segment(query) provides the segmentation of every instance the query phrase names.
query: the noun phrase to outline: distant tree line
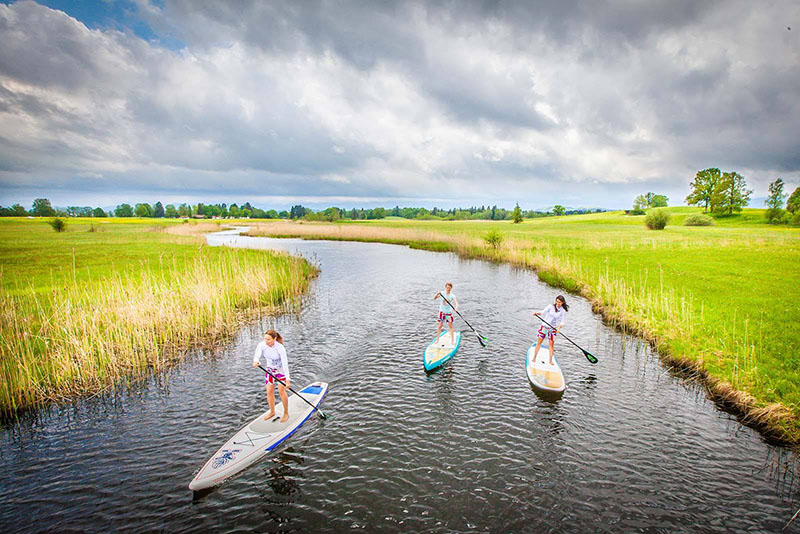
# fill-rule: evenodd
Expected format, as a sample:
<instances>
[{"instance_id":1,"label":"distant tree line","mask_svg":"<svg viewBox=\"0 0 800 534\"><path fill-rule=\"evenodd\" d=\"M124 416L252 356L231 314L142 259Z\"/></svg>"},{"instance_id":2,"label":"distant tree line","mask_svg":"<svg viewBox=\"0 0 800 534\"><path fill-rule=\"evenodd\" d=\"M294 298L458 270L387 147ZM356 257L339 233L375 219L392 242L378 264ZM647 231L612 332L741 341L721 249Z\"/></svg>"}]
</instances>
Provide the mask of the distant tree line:
<instances>
[{"instance_id":1,"label":"distant tree line","mask_svg":"<svg viewBox=\"0 0 800 534\"><path fill-rule=\"evenodd\" d=\"M93 208L89 206L81 207L73 206L62 209L53 207L48 199L42 198L35 199L30 210L26 210L23 206L17 203L9 207L4 207L0 206L0 217L21 216L62 217L107 217L108 215L101 207Z\"/></svg>"},{"instance_id":2,"label":"distant tree line","mask_svg":"<svg viewBox=\"0 0 800 534\"><path fill-rule=\"evenodd\" d=\"M239 205L235 203L228 205L226 203L210 204L199 203L195 204L182 203L178 205L171 204L163 205L160 201L152 205L145 203L138 203L133 206L126 203L118 205L113 211L113 216L118 217L180 218L250 218L269 219L288 218L288 212L284 211L279 212L275 210L264 210L254 207L248 202Z\"/></svg>"},{"instance_id":3,"label":"distant tree line","mask_svg":"<svg viewBox=\"0 0 800 534\"><path fill-rule=\"evenodd\" d=\"M435 220L511 220L515 222L521 222L522 218L529 218L599 212L604 211L599 209L578 209L568 210L562 206L555 205L552 211L540 211L536 210L522 211L518 204L511 210L495 206L487 206L445 209L436 207L429 209L422 207L405 207L361 209L355 208L348 210L337 207L331 207L315 212L311 209L300 205L291 206L290 218L317 221L326 221L331 222L344 219L351 220L368 220L381 219L387 217L398 217L408 219Z\"/></svg>"},{"instance_id":4,"label":"distant tree line","mask_svg":"<svg viewBox=\"0 0 800 534\"><path fill-rule=\"evenodd\" d=\"M390 216L411 219L455 220L511 220L519 223L524 218L530 218L600 212L602 209L569 209L557 204L550 210L522 210L518 204L511 211L497 206L487 206L445 209L436 207L429 209L422 207L398 207L390 208L378 207L369 209L357 208L347 209L332 207L317 211L301 205L294 205L287 211L265 210L252 206L248 201L240 205L223 203L213 204L169 204L165 206L160 202L154 203L120 204L107 213L101 208L81 207L53 208L48 199L36 199L30 211L18 204L6 208L0 205L0 216L29 216L98 217L191 218L240 218L263 219L300 219L314 221L361 220L375 220Z\"/></svg>"}]
</instances>

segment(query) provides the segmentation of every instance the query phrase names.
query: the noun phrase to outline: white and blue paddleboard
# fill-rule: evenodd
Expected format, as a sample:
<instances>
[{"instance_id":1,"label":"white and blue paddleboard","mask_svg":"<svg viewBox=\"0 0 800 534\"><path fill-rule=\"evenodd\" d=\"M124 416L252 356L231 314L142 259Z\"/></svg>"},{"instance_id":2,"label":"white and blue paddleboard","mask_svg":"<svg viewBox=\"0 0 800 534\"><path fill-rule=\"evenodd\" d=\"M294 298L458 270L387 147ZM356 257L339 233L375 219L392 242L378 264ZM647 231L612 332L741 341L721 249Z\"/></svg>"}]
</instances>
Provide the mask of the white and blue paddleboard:
<instances>
[{"instance_id":1,"label":"white and blue paddleboard","mask_svg":"<svg viewBox=\"0 0 800 534\"><path fill-rule=\"evenodd\" d=\"M539 351L538 357L534 359L534 354L536 345L532 344L527 351L526 364L527 375L531 383L537 388L541 390L555 393L559 393L565 391L566 383L564 377L555 355L553 357L553 364L549 364L549 349L543 345Z\"/></svg>"},{"instance_id":2,"label":"white and blue paddleboard","mask_svg":"<svg viewBox=\"0 0 800 534\"><path fill-rule=\"evenodd\" d=\"M459 347L461 339L461 331L455 331L454 336L454 344L451 340L450 331L443 331L438 339L429 344L426 349L423 356L423 363L426 371L431 371L439 367L452 358L456 353Z\"/></svg>"},{"instance_id":3,"label":"white and blue paddleboard","mask_svg":"<svg viewBox=\"0 0 800 534\"><path fill-rule=\"evenodd\" d=\"M212 487L253 464L274 449L293 434L312 414L316 410L296 395L288 395L289 418L286 422L280 423L283 412L283 404L276 398L275 415L268 420L263 419L268 411L261 414L238 432L221 447L206 463L189 484L189 489L196 491ZM328 389L328 384L324 382L314 382L299 392L310 404L316 407L321 403Z\"/></svg>"}]
</instances>

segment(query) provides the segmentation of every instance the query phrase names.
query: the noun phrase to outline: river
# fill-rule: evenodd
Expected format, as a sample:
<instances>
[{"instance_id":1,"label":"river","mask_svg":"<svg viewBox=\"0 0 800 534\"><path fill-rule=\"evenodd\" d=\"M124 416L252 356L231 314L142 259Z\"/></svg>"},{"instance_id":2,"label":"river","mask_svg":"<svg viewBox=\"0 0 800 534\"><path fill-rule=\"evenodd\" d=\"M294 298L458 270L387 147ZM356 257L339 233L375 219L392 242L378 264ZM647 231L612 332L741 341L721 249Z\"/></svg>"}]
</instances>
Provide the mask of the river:
<instances>
[{"instance_id":1,"label":"river","mask_svg":"<svg viewBox=\"0 0 800 534\"><path fill-rule=\"evenodd\" d=\"M384 244L248 238L225 232L208 236L209 244L280 249L304 255L322 268L298 312L266 318L247 326L216 350L195 351L173 369L118 391L28 414L0 432L0 527L3 532L104 531L153 532L351 531L386 532L684 532L779 531L798 507L772 465L790 455L709 402L701 388L669 374L646 343L605 326L585 299L568 294L567 335L601 360L594 366L562 338L555 347L568 384L561 398L539 397L525 375L525 353L539 324L532 316L561 292L540 282L534 273L503 265ZM322 407L329 419L312 418L274 454L206 494L196 497L186 487L196 472L224 441L266 407L262 374L251 367L252 353L266 328L277 328L285 340L295 390L316 379L331 385ZM435 332L436 306L431 297L450 280L464 317L490 340L484 349L460 318L455 320L464 337L457 355L435 374L424 373L421 354Z\"/></svg>"}]
</instances>

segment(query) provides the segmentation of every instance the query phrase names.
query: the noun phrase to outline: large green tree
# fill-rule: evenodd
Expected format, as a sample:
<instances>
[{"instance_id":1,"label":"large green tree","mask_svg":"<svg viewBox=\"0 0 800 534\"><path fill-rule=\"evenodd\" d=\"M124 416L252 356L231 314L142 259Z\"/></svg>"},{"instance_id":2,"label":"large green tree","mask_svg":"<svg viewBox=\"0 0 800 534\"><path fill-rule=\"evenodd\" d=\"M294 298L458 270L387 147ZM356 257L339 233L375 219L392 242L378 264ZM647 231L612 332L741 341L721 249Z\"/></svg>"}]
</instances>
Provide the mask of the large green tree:
<instances>
[{"instance_id":1,"label":"large green tree","mask_svg":"<svg viewBox=\"0 0 800 534\"><path fill-rule=\"evenodd\" d=\"M133 209L128 203L124 203L119 205L115 208L114 213L115 217L133 217Z\"/></svg>"},{"instance_id":2,"label":"large green tree","mask_svg":"<svg viewBox=\"0 0 800 534\"><path fill-rule=\"evenodd\" d=\"M735 171L723 173L722 177L715 187L714 192L710 200L714 213L721 215L730 215L735 212L739 212L749 203L752 190L747 189L745 179Z\"/></svg>"},{"instance_id":3,"label":"large green tree","mask_svg":"<svg viewBox=\"0 0 800 534\"><path fill-rule=\"evenodd\" d=\"M98 207L93 210L92 211L92 216L95 217L106 217L107 215L103 209L99 207Z\"/></svg>"},{"instance_id":4,"label":"large green tree","mask_svg":"<svg viewBox=\"0 0 800 534\"><path fill-rule=\"evenodd\" d=\"M793 214L800 213L800 187L797 187L790 196L787 202L786 209Z\"/></svg>"},{"instance_id":5,"label":"large green tree","mask_svg":"<svg viewBox=\"0 0 800 534\"><path fill-rule=\"evenodd\" d=\"M765 202L765 204L769 209L776 210L782 209L784 201L787 195L783 193L784 183L782 179L779 178L768 185L769 194Z\"/></svg>"},{"instance_id":6,"label":"large green tree","mask_svg":"<svg viewBox=\"0 0 800 534\"><path fill-rule=\"evenodd\" d=\"M43 217L56 215L56 212L53 208L49 200L44 198L36 198L33 202L31 214L35 216L41 216Z\"/></svg>"},{"instance_id":7,"label":"large green tree","mask_svg":"<svg viewBox=\"0 0 800 534\"><path fill-rule=\"evenodd\" d=\"M176 208L173 204L168 204L165 208L165 216L168 218L177 218L178 216L178 212Z\"/></svg>"},{"instance_id":8,"label":"large green tree","mask_svg":"<svg viewBox=\"0 0 800 534\"><path fill-rule=\"evenodd\" d=\"M523 218L522 211L518 203L517 203L514 208L512 214L512 219L513 223L519 223L523 222Z\"/></svg>"},{"instance_id":9,"label":"large green tree","mask_svg":"<svg viewBox=\"0 0 800 534\"><path fill-rule=\"evenodd\" d=\"M161 218L165 217L165 210L161 202L157 201L155 205L153 207L153 216L156 218Z\"/></svg>"},{"instance_id":10,"label":"large green tree","mask_svg":"<svg viewBox=\"0 0 800 534\"><path fill-rule=\"evenodd\" d=\"M704 207L704 211L713 210L712 198L715 190L722 177L719 168L709 168L698 172L697 171L695 180L689 184L693 191L685 198L688 205L698 205L702 204Z\"/></svg>"},{"instance_id":11,"label":"large green tree","mask_svg":"<svg viewBox=\"0 0 800 534\"><path fill-rule=\"evenodd\" d=\"M153 217L153 208L147 203L137 203L134 210L134 214L138 217Z\"/></svg>"},{"instance_id":12,"label":"large green tree","mask_svg":"<svg viewBox=\"0 0 800 534\"><path fill-rule=\"evenodd\" d=\"M782 220L784 213L782 209L784 201L787 195L783 191L784 185L785 185L782 179L779 178L768 185L769 194L765 201L767 208L765 215L768 222L773 223L779 222Z\"/></svg>"},{"instance_id":13,"label":"large green tree","mask_svg":"<svg viewBox=\"0 0 800 534\"><path fill-rule=\"evenodd\" d=\"M566 209L564 206L560 205L555 205L552 210L555 215L557 216L561 216L565 214Z\"/></svg>"},{"instance_id":14,"label":"large green tree","mask_svg":"<svg viewBox=\"0 0 800 534\"><path fill-rule=\"evenodd\" d=\"M668 207L668 197L664 195L658 194L653 194L650 198L650 207Z\"/></svg>"}]
</instances>

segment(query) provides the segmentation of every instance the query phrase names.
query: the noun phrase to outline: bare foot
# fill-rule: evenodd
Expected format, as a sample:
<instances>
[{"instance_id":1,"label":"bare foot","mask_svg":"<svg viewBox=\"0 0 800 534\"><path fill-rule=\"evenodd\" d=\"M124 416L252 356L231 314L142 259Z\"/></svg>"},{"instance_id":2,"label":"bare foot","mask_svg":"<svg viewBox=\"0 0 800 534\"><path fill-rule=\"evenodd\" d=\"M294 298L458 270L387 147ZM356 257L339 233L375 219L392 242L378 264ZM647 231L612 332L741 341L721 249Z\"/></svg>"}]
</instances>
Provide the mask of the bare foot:
<instances>
[{"instance_id":1,"label":"bare foot","mask_svg":"<svg viewBox=\"0 0 800 534\"><path fill-rule=\"evenodd\" d=\"M264 420L268 420L274 417L275 416L275 412L273 410L272 412L264 417Z\"/></svg>"},{"instance_id":2,"label":"bare foot","mask_svg":"<svg viewBox=\"0 0 800 534\"><path fill-rule=\"evenodd\" d=\"M551 359L549 362L549 363L552 367L554 365L554 361Z\"/></svg>"},{"instance_id":3,"label":"bare foot","mask_svg":"<svg viewBox=\"0 0 800 534\"><path fill-rule=\"evenodd\" d=\"M281 419L280 421L281 423L285 423L288 419L289 418L289 414L287 413L285 413Z\"/></svg>"}]
</instances>

